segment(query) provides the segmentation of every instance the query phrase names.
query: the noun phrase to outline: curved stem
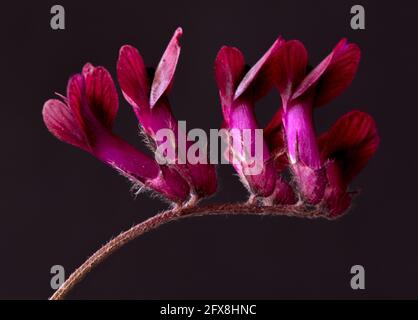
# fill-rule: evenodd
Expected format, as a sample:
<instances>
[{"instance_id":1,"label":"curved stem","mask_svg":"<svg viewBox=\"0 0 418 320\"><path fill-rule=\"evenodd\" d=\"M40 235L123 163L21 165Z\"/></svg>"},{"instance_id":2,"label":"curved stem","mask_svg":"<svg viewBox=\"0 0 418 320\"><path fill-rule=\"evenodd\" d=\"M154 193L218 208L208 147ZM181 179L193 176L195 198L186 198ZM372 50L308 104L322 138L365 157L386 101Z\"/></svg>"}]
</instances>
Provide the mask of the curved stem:
<instances>
[{"instance_id":1,"label":"curved stem","mask_svg":"<svg viewBox=\"0 0 418 320\"><path fill-rule=\"evenodd\" d=\"M112 239L104 245L91 256L78 268L69 277L61 286L50 298L50 300L57 300L64 299L71 289L79 282L95 267L120 248L141 235L166 223L187 217L194 217L208 215L237 215L241 214L264 215L277 215L308 218L327 217L318 208L308 209L297 205L291 206L259 206L252 204L241 204L222 204L203 206L198 207L194 206L177 208L160 213L136 225Z\"/></svg>"}]
</instances>

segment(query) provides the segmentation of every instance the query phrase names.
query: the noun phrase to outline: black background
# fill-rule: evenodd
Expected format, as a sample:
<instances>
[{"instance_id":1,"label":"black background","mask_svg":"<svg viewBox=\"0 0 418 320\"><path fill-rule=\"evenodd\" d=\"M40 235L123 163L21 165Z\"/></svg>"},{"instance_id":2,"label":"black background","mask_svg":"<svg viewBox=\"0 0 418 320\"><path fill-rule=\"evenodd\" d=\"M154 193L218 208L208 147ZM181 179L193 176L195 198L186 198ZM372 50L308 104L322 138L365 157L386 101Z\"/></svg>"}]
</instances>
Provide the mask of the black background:
<instances>
[{"instance_id":1,"label":"black background","mask_svg":"<svg viewBox=\"0 0 418 320\"><path fill-rule=\"evenodd\" d=\"M0 298L26 298L45 299L53 292L49 285L51 265L62 264L68 275L103 243L132 225L164 209L165 204L144 194L134 198L126 181L112 170L82 151L60 142L47 132L41 117L42 104L57 91L64 94L68 76L79 71L86 61L107 67L114 77L118 48L128 42L139 49L148 65L156 65L173 31L178 25L184 28L183 47L171 100L177 119L187 120L188 128L218 128L222 118L213 72L213 64L217 51L225 44L237 46L243 51L249 63L254 63L281 33L286 39L298 38L306 44L312 65L318 63L343 36L362 48L362 61L355 81L343 95L315 113L318 132L326 130L337 118L355 107L372 114L377 122L382 141L379 151L353 185L362 189L350 213L338 221L308 220L280 217L203 217L169 224L127 245L95 270L69 294L69 298L134 298L145 299L168 298L418 298L417 171L416 135L418 108L415 97L417 90L417 9L414 1L242 1L120 1L50 1L2 2L0 17L1 127L0 276ZM218 167L220 185L218 194L208 202L245 200L246 194L230 166ZM132 143L141 146L136 118L122 97L115 130ZM50 27L50 7L59 3L66 8L66 31L53 31ZM256 107L261 123L265 125L277 107L278 96L273 92ZM350 28L350 7L360 3L366 8L366 30L356 31ZM350 267L357 263L366 268L366 290L353 291L350 286Z\"/></svg>"}]
</instances>

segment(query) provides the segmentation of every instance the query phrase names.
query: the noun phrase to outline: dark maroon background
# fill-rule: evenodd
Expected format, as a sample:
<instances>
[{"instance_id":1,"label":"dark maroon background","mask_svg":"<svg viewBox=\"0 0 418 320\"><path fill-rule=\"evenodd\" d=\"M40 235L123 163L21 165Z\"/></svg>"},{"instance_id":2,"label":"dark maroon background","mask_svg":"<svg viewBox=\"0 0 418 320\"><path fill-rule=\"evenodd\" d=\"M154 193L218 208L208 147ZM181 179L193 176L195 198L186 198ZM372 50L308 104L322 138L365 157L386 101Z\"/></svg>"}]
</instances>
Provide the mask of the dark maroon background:
<instances>
[{"instance_id":1,"label":"dark maroon background","mask_svg":"<svg viewBox=\"0 0 418 320\"><path fill-rule=\"evenodd\" d=\"M262 1L119 1L49 1L3 2L0 16L1 127L0 276L0 298L26 298L45 299L51 294L49 269L54 264L63 264L68 274L111 237L165 208L164 204L143 194L134 199L126 181L112 170L82 151L60 142L48 133L41 119L41 105L57 91L64 93L68 76L79 71L86 61L105 66L113 75L119 47L126 43L136 45L150 66L157 63L172 33L178 25L184 28L183 49L171 98L176 117L187 120L189 127L217 128L222 120L213 73L213 62L219 48L225 44L237 46L243 51L249 63L254 63L281 33L287 39L297 38L305 43L313 64L318 63L343 36L359 44L363 54L358 74L350 89L329 105L317 111L316 118L319 132L325 130L340 116L355 107L372 114L377 122L382 140L378 153L353 185L363 190L347 216L335 222L278 217L207 217L172 223L129 244L92 272L71 294L68 298L132 298L136 299L183 298L418 298L417 167L416 135L418 108L414 95L417 91L417 7L414 1ZM220 184L219 193L211 202L244 200L246 193L229 165L218 168ZM135 116L122 98L116 125L116 131L133 143L140 145ZM64 5L66 12L66 31L54 31L49 28L50 8L55 3ZM350 7L359 3L366 8L366 31L355 31L350 28ZM350 287L350 267L361 263L366 269L366 291L353 291ZM277 107L278 95L272 92L256 109L264 125Z\"/></svg>"}]
</instances>

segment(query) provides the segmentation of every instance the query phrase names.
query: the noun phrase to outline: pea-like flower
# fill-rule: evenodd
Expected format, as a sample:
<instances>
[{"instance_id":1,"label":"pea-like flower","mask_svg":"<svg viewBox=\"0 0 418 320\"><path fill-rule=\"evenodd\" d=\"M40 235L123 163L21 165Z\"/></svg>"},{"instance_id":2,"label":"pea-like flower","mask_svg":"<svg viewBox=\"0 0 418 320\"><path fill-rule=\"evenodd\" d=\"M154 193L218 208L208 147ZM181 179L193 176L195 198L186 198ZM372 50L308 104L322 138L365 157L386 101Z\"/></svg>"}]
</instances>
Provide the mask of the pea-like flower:
<instances>
[{"instance_id":1,"label":"pea-like flower","mask_svg":"<svg viewBox=\"0 0 418 320\"><path fill-rule=\"evenodd\" d=\"M326 170L320 155L313 119L313 112L314 108L324 105L343 92L353 80L360 60L360 51L356 44L348 44L344 38L337 45L329 55L315 68L308 73L308 56L305 48L301 42L295 40L286 42L279 51L276 57L276 85L280 93L282 104L282 108L275 115L266 129L267 140L271 142L277 166L281 167L283 162L289 161L298 189L303 200L313 205L317 204L323 199L327 180Z\"/></svg>"},{"instance_id":2,"label":"pea-like flower","mask_svg":"<svg viewBox=\"0 0 418 320\"><path fill-rule=\"evenodd\" d=\"M277 173L268 148L256 119L254 109L256 101L266 95L273 85L273 63L283 41L279 38L251 69L247 69L243 55L238 48L223 46L216 57L215 66L215 74L221 102L224 119L223 127L229 130L230 141L229 145L232 156L230 158L234 167L244 184L254 196L265 197L273 196L282 203L287 203L293 201L292 190L281 178ZM247 132L249 137L245 140ZM277 185L280 190L275 190ZM259 153L256 147L260 148ZM253 161L248 161L254 157Z\"/></svg>"},{"instance_id":3,"label":"pea-like flower","mask_svg":"<svg viewBox=\"0 0 418 320\"><path fill-rule=\"evenodd\" d=\"M81 73L71 77L67 87L67 97L61 96L62 100L56 99L50 99L43 106L43 119L50 132L60 140L80 148L90 153L94 156L117 170L132 181L136 185L141 185L154 190L168 199L178 202L184 202L189 196L189 186L178 172L166 166L161 166L152 158L142 153L112 132L112 126L118 110L118 95L112 79L108 71L102 67L95 67L90 64L86 64Z\"/></svg>"},{"instance_id":4,"label":"pea-like flower","mask_svg":"<svg viewBox=\"0 0 418 320\"><path fill-rule=\"evenodd\" d=\"M170 129L173 133L173 139L172 143L176 159L172 159L174 163L172 167L176 168L189 183L192 191L198 197L202 197L210 195L216 191L217 185L217 181L215 169L212 164L204 163L200 163L192 164L187 161L187 151L191 144L187 141L178 141L179 131L178 123L172 112L168 98L168 94L172 88L174 76L181 49L179 40L182 35L182 29L178 28L175 32L166 49L155 71L147 69L141 56L137 49L132 46L128 45L123 46L120 50L117 66L118 79L125 98L132 107L145 134L149 137L151 142L156 146L163 142L158 139L157 134L160 129ZM181 143L185 144L185 152L181 152L182 148L178 148ZM183 131L181 136L186 136Z\"/></svg>"}]
</instances>

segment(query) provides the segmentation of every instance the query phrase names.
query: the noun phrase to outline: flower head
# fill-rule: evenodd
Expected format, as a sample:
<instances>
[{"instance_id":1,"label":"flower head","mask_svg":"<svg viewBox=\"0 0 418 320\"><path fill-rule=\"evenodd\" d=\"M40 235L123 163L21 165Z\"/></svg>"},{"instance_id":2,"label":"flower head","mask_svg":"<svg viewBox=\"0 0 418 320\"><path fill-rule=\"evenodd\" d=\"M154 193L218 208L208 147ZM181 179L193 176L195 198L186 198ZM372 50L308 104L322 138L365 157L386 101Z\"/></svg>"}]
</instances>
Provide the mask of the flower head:
<instances>
[{"instance_id":1,"label":"flower head","mask_svg":"<svg viewBox=\"0 0 418 320\"><path fill-rule=\"evenodd\" d=\"M67 87L67 97L62 97L64 100L50 99L43 106L43 119L50 132L59 139L87 151L105 163L113 167L126 176L136 184L142 184L158 192L167 198L176 201L185 201L189 194L189 188L187 184L177 172L167 167L158 165L155 160L145 155L123 140L112 132L112 126L118 110L118 96L112 79L108 71L102 67L95 67L90 64L86 64L81 73L71 77Z\"/></svg>"},{"instance_id":2,"label":"flower head","mask_svg":"<svg viewBox=\"0 0 418 320\"><path fill-rule=\"evenodd\" d=\"M119 82L125 98L132 107L145 133L157 147L161 142L156 138L157 132L161 129L170 129L174 132L175 141L173 141L176 156L178 153L178 148L179 144L178 137L179 130L177 121L172 113L168 98L168 94L172 88L174 76L181 49L179 41L182 35L182 29L178 28L175 32L166 49L154 73L150 72L146 67L140 54L137 49L129 45L123 46L120 50L117 68ZM199 196L207 196L212 194L216 191L217 185L216 173L213 165L200 163L196 164L186 163L184 166L181 161L177 161L175 167L189 183L193 191ZM187 141L186 152L190 145Z\"/></svg>"}]
</instances>

